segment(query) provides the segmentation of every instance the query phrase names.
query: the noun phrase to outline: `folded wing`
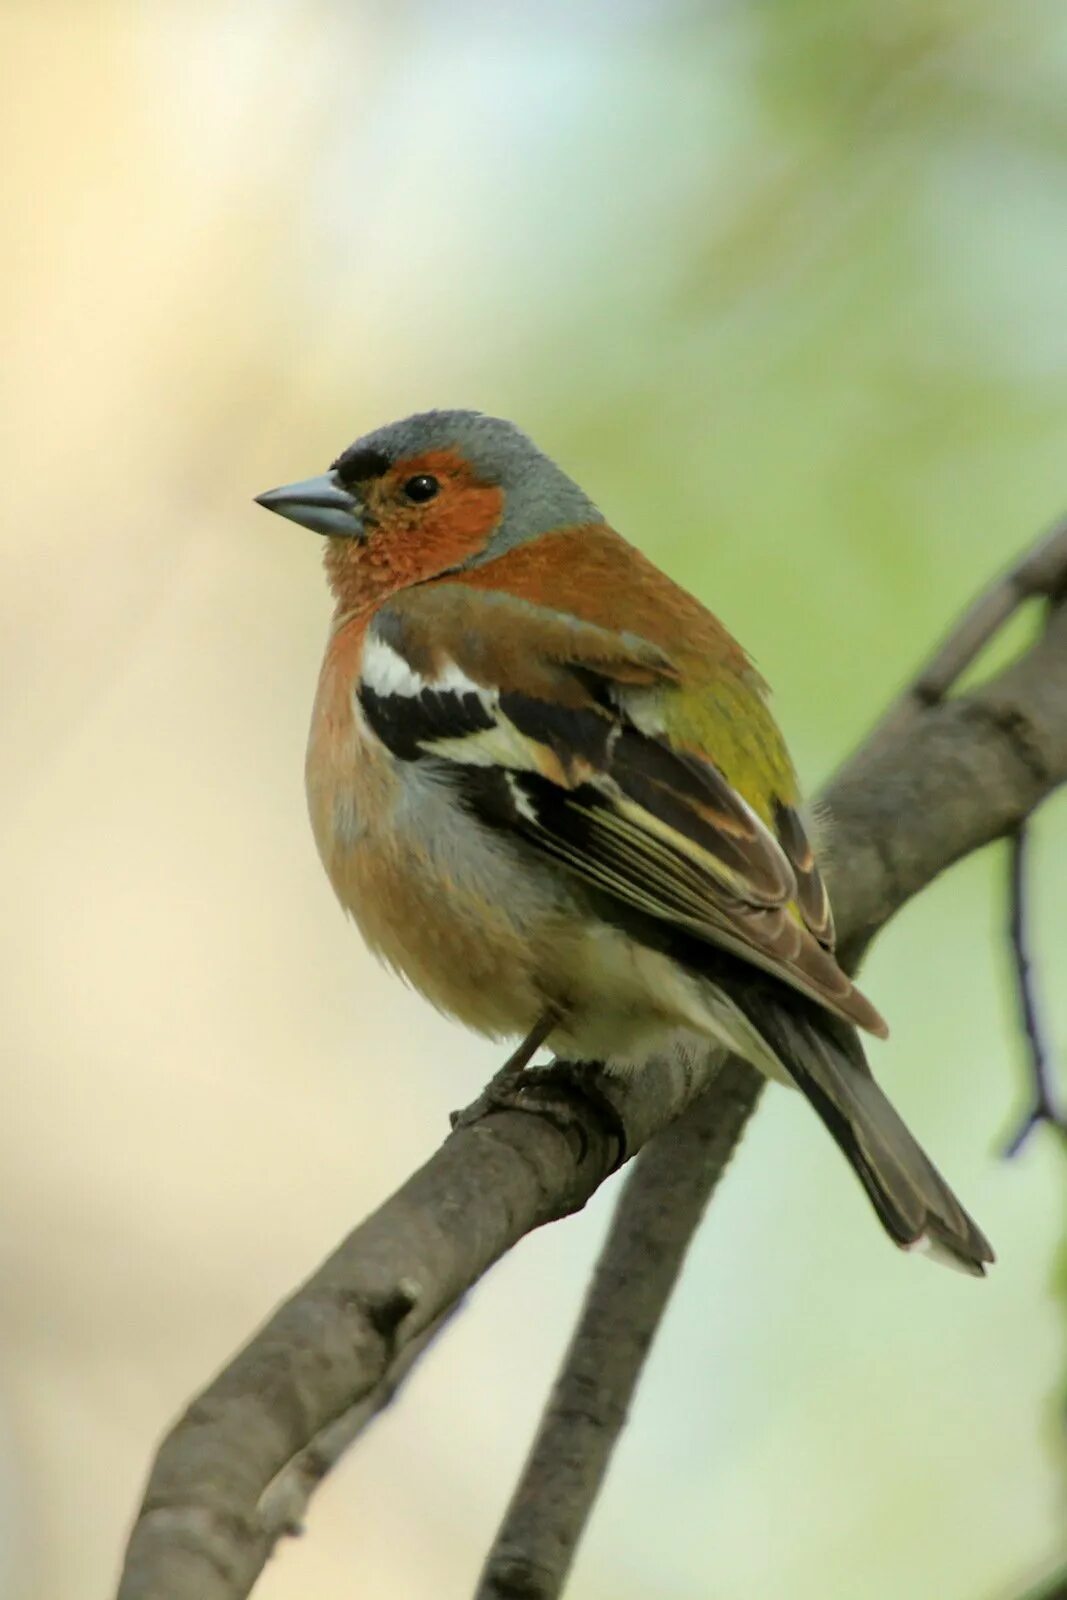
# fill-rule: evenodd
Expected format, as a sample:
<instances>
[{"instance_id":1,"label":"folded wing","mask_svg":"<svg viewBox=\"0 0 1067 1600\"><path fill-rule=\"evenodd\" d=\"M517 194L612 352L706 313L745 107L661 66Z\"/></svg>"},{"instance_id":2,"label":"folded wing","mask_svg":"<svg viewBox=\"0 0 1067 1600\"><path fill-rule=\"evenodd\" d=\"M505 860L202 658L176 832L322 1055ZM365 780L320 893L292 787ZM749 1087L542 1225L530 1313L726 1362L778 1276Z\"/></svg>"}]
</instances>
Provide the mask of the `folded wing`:
<instances>
[{"instance_id":1,"label":"folded wing","mask_svg":"<svg viewBox=\"0 0 1067 1600\"><path fill-rule=\"evenodd\" d=\"M399 760L435 763L482 823L514 833L618 904L755 963L848 1021L882 1035L886 1024L834 960L832 919L826 892L800 819L788 797L777 799L766 821L715 765L714 752L680 748L669 736L671 697L678 694L677 671L666 654L652 644L504 594L449 583L408 590L379 612L366 639L359 701L368 725Z\"/></svg>"}]
</instances>

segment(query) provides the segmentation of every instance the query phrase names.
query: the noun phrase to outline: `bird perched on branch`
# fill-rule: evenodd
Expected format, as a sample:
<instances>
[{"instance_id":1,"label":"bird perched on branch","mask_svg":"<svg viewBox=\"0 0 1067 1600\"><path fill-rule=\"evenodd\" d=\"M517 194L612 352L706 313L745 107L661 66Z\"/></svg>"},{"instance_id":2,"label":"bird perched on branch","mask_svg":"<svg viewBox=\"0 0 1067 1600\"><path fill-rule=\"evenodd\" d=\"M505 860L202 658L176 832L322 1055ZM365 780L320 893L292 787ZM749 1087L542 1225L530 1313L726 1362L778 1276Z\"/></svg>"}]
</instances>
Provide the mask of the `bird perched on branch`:
<instances>
[{"instance_id":1,"label":"bird perched on branch","mask_svg":"<svg viewBox=\"0 0 1067 1600\"><path fill-rule=\"evenodd\" d=\"M584 492L513 424L471 411L430 411L371 432L344 451L325 475L262 494L259 503L327 537L325 564L336 607L315 702L306 768L314 836L333 887L372 949L441 1009L490 1037L522 1036L511 1067L522 1067L545 1041L558 1055L624 1072L693 1037L730 1049L804 1093L854 1168L886 1230L899 1246L924 1248L980 1275L992 1248L873 1081L856 1029L885 1036L885 1022L835 961L831 907L799 805L797 779L756 669L720 622L611 528Z\"/></svg>"}]
</instances>

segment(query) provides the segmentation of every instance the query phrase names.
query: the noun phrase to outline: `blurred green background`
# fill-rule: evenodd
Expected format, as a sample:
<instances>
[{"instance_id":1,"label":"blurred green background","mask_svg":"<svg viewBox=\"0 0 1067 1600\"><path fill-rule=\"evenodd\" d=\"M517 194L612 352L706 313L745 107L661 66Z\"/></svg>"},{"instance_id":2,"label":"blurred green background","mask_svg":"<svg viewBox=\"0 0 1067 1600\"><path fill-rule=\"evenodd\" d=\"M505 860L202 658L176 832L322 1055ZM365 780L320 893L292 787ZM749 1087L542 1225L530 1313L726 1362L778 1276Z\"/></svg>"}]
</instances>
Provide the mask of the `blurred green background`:
<instances>
[{"instance_id":1,"label":"blurred green background","mask_svg":"<svg viewBox=\"0 0 1067 1600\"><path fill-rule=\"evenodd\" d=\"M579 479L620 528L716 608L760 661L809 784L831 771L969 596L1067 504L1067 12L1061 0L724 0L717 4L331 4L324 0L8 0L0 11L6 202L2 211L3 445L3 1038L6 1113L0 1124L0 1592L9 1597L107 1596L152 1445L169 1417L288 1289L431 1149L498 1058L376 969L330 898L304 820L301 754L328 607L315 541L252 506L257 490L320 470L354 435L416 408L471 405L517 419ZM1048 1136L1009 1166L996 1153L1024 1095L1004 943L1004 858L993 851L947 876L896 922L872 952L865 984L895 1028L875 1067L997 1245L1002 1260L984 1286L893 1253L826 1135L800 1101L772 1090L697 1243L572 1580L581 1599L1006 1600L1067 1554L1057 1250L1064 1219L1063 1166ZM530 1434L613 1200L614 1182L580 1218L534 1235L486 1281L391 1412L316 1498L307 1538L273 1561L256 1595L419 1599L467 1595ZM1067 805L1051 803L1036 826L1036 936L1053 1036L1067 1038Z\"/></svg>"}]
</instances>

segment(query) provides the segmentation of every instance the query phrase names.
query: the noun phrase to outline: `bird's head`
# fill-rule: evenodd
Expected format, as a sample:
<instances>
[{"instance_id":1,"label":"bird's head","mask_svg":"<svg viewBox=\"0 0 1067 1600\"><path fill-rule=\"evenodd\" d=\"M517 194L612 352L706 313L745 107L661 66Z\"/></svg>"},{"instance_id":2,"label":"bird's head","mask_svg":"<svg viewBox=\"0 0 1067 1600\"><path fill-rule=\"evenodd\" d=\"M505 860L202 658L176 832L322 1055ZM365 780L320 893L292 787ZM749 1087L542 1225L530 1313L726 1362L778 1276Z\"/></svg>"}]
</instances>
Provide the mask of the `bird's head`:
<instances>
[{"instance_id":1,"label":"bird's head","mask_svg":"<svg viewBox=\"0 0 1067 1600\"><path fill-rule=\"evenodd\" d=\"M328 537L327 570L338 600L346 607L378 603L390 593L414 583L477 566L526 541L553 530L604 521L586 495L512 423L469 410L424 412L375 430L348 447L325 474L263 493L257 503Z\"/></svg>"}]
</instances>

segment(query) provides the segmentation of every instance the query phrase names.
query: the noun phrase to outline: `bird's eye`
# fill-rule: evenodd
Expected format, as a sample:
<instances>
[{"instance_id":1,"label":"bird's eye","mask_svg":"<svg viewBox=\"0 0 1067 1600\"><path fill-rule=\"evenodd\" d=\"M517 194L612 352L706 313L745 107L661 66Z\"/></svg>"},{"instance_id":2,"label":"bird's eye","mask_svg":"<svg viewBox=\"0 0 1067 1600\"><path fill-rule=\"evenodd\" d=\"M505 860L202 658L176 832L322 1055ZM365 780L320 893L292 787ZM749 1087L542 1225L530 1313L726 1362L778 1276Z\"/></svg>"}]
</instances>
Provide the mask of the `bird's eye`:
<instances>
[{"instance_id":1,"label":"bird's eye","mask_svg":"<svg viewBox=\"0 0 1067 1600\"><path fill-rule=\"evenodd\" d=\"M407 498L417 503L422 503L430 500L438 493L440 486L438 481L434 476L426 474L419 474L408 479L403 486L403 491Z\"/></svg>"}]
</instances>

